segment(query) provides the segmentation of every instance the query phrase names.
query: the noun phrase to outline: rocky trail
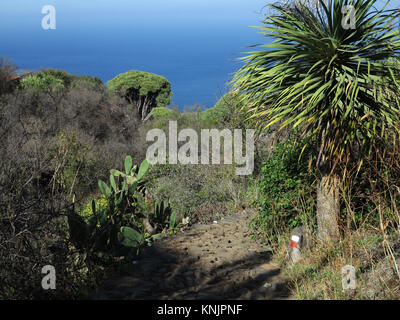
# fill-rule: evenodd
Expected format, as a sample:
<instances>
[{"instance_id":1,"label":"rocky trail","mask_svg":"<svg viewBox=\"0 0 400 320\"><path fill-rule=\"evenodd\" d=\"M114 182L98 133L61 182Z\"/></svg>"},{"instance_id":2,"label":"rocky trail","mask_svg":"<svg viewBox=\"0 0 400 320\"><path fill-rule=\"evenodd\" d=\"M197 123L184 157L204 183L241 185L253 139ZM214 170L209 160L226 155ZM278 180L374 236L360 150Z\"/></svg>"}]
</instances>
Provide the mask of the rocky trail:
<instances>
[{"instance_id":1,"label":"rocky trail","mask_svg":"<svg viewBox=\"0 0 400 320\"><path fill-rule=\"evenodd\" d=\"M158 241L151 247L145 248L133 264L128 276L110 279L104 283L98 291L89 297L92 299L144 300L148 299L159 300L243 300L286 299L287 295L287 283L280 273L279 268L271 263L271 250L253 241L249 233L248 225L253 213L244 211L227 217L217 223L209 224L197 224L181 233L164 238Z\"/></svg>"}]
</instances>

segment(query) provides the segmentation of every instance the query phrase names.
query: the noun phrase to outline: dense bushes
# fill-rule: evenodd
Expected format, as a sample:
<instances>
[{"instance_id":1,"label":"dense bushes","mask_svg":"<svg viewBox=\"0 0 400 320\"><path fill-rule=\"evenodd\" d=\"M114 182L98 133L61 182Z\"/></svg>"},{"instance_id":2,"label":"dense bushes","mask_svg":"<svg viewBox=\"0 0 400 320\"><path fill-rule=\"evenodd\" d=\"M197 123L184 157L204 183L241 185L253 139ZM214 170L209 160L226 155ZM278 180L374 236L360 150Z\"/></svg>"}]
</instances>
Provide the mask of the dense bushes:
<instances>
[{"instance_id":1,"label":"dense bushes","mask_svg":"<svg viewBox=\"0 0 400 320\"><path fill-rule=\"evenodd\" d=\"M170 199L171 207L176 211L179 218L189 218L192 223L202 222L206 223L230 214L248 204L249 200L246 196L246 182L250 183L252 179L236 176L235 171L236 164L230 165L223 164L219 165L184 165L180 164L174 165L167 164L153 166L151 170L152 182L149 189L155 199ZM162 116L144 124L138 132L144 141L147 131L155 128L163 130L166 134L168 141L169 129L169 121L177 121L178 131L187 128L195 130L199 137L201 129L220 129L231 128L225 123L212 121L204 117L198 105L185 108L186 112L180 113L174 110L169 110ZM178 142L179 147L185 142Z\"/></svg>"},{"instance_id":2,"label":"dense bushes","mask_svg":"<svg viewBox=\"0 0 400 320\"><path fill-rule=\"evenodd\" d=\"M205 120L211 121L215 123L226 123L231 121L232 115L238 107L238 100L235 93L229 92L220 98L220 99L215 105L215 106L202 112L201 117L204 121Z\"/></svg>"},{"instance_id":3,"label":"dense bushes","mask_svg":"<svg viewBox=\"0 0 400 320\"><path fill-rule=\"evenodd\" d=\"M92 288L114 265L91 264L85 256L70 243L67 218L75 210L80 210L96 192L98 179L108 179L110 168L120 168L126 154L134 153L134 162L138 163L144 158L146 145L136 139L137 121L132 115L131 107L124 99L109 93L105 87L82 78L74 80L68 84L68 78L62 80L65 85L49 90L22 87L9 94L2 95L0 102L0 159L2 165L0 169L0 288L0 297L14 299L47 298L77 298ZM41 287L41 268L46 265L54 265L57 273L57 291L44 291ZM56 72L50 76L58 79L64 74Z\"/></svg>"},{"instance_id":4,"label":"dense bushes","mask_svg":"<svg viewBox=\"0 0 400 320\"><path fill-rule=\"evenodd\" d=\"M39 72L23 77L20 83L20 86L25 89L30 88L35 88L43 90L48 90L53 89L59 87L66 88L75 87L79 87L83 83L89 84L95 87L101 87L103 83L98 77L82 76L73 75L61 70L51 69L44 69Z\"/></svg>"},{"instance_id":5,"label":"dense bushes","mask_svg":"<svg viewBox=\"0 0 400 320\"><path fill-rule=\"evenodd\" d=\"M125 99L108 90L96 78L75 76L59 70L48 69L25 78L15 92L3 95L0 101L0 158L2 165L0 169L0 274L1 298L20 299L42 298L49 299L78 298L90 291L109 273L120 265L119 255L135 254L135 247L149 244L162 235L175 232L179 229L181 220L165 199L169 196L156 192L153 198L141 185L139 189L132 190L118 203L124 189L122 176L117 172L125 172L124 159L127 154L132 154L131 163L139 163L144 159L147 146L145 139L146 130L157 125L157 121L143 125L135 116L132 105ZM42 277L41 268L46 265L53 265L57 273L57 291L44 291L40 284ZM111 185L99 184L102 194L98 192L98 180L110 181ZM173 115L188 123L192 121L173 111ZM115 186L110 179L110 168L114 168ZM152 182L157 177L153 169L153 175L148 177Z\"/></svg>"},{"instance_id":6,"label":"dense bushes","mask_svg":"<svg viewBox=\"0 0 400 320\"><path fill-rule=\"evenodd\" d=\"M35 88L43 90L52 89L54 89L58 87L64 87L64 82L60 79L56 78L55 76L43 74L40 74L36 75L31 75L26 77L21 80L21 84L20 84L22 88Z\"/></svg>"},{"instance_id":7,"label":"dense bushes","mask_svg":"<svg viewBox=\"0 0 400 320\"><path fill-rule=\"evenodd\" d=\"M245 194L239 177L235 176L234 167L230 165L167 165L154 166L152 174L156 179L150 187L150 191L156 199L170 199L171 207L177 212L179 220L188 216L192 223L206 223L225 216L240 208L245 201Z\"/></svg>"},{"instance_id":8,"label":"dense bushes","mask_svg":"<svg viewBox=\"0 0 400 320\"><path fill-rule=\"evenodd\" d=\"M179 112L169 109L165 107L157 107L153 109L152 112L154 119L171 119L176 118L179 116Z\"/></svg>"},{"instance_id":9,"label":"dense bushes","mask_svg":"<svg viewBox=\"0 0 400 320\"><path fill-rule=\"evenodd\" d=\"M26 89L17 91L3 102L1 107L6 125L14 124L7 133L6 143L8 148L22 147L22 159L25 152L29 153L40 147L46 150L44 159L56 158L61 159L65 165L65 172L57 171L57 173L63 175L64 182L70 182L65 188L71 188L74 181L74 193L79 198L91 189L110 167L118 167L123 161L125 154L135 153L135 163L143 159L143 152L135 152L140 146L134 141L137 130L137 121L132 117L129 105L121 98L108 94L105 88L94 88L89 84L71 88L66 88L51 92ZM52 176L56 167L50 166L44 174ZM23 138L25 142L15 147L13 142Z\"/></svg>"},{"instance_id":10,"label":"dense bushes","mask_svg":"<svg viewBox=\"0 0 400 320\"><path fill-rule=\"evenodd\" d=\"M299 225L305 225L314 231L315 226L315 186L316 172L312 155L312 145L302 151L303 144L297 136L293 136L273 146L271 153L261 166L261 179L259 183L259 196L255 204L259 207L259 216L253 220L252 226L257 234L275 245L280 235L287 235L288 231ZM381 219L385 220L387 230L394 230L398 227L399 215L397 209L400 204L398 196L400 181L400 163L398 157L398 146L392 143L386 145L377 146L373 155L364 158L364 165L360 168L356 163L349 163L347 172L343 183L340 188L341 200L341 212L339 218L342 234L362 228L380 228Z\"/></svg>"},{"instance_id":11,"label":"dense bushes","mask_svg":"<svg viewBox=\"0 0 400 320\"><path fill-rule=\"evenodd\" d=\"M0 134L3 138L1 147L0 192L0 284L1 288L0 295L1 299L62 298L71 298L81 296L83 287L89 289L91 284L87 279L87 274L82 273L81 267L75 259L75 253L70 249L65 217L71 209L67 190L63 190L57 181L58 173L50 168L57 168L59 172L65 169L65 164L60 157L51 158L45 140L40 140L37 135L28 134L22 131L17 118L3 118L0 127ZM57 291L44 291L41 287L41 268L46 265L54 265L57 271ZM1 108L3 116L5 110Z\"/></svg>"},{"instance_id":12,"label":"dense bushes","mask_svg":"<svg viewBox=\"0 0 400 320\"><path fill-rule=\"evenodd\" d=\"M399 156L400 152L400 147L396 141L382 141L378 144L373 146L371 155L365 157L361 168L355 163L350 164L341 192L343 199L342 223L348 228L352 230L357 230L370 227L381 229L384 223L384 232L397 232L400 222L400 217L398 209L400 205L400 160Z\"/></svg>"},{"instance_id":13,"label":"dense bushes","mask_svg":"<svg viewBox=\"0 0 400 320\"><path fill-rule=\"evenodd\" d=\"M234 91L230 91L221 97L219 101L215 105L215 106L202 112L200 115L200 119L205 122L222 127L237 129L254 128L253 124L251 122L243 111L242 108L242 103L240 97L238 93Z\"/></svg>"},{"instance_id":14,"label":"dense bushes","mask_svg":"<svg viewBox=\"0 0 400 320\"><path fill-rule=\"evenodd\" d=\"M228 165L224 164L218 165L184 165L180 164L174 165L167 164L165 165L156 165L152 167L151 172L153 179L149 189L155 199L170 199L171 206L177 213L180 219L186 217L190 218L192 223L201 222L208 222L220 217L230 214L235 208L239 208L245 200L245 193L243 189L243 183L241 178L235 175L235 165ZM180 113L174 110L170 110L164 117L157 118L150 122L144 124L139 131L140 139L145 139L146 133L155 128L163 130L166 134L168 141L169 129L169 121L177 121L178 131L186 128L190 128L196 131L200 137L201 129L215 128L220 130L223 124L216 124L207 120L201 119L201 112L199 111ZM177 145L181 146L185 143L180 141Z\"/></svg>"},{"instance_id":15,"label":"dense bushes","mask_svg":"<svg viewBox=\"0 0 400 320\"><path fill-rule=\"evenodd\" d=\"M275 244L281 234L287 232L295 227L299 225L305 225L313 229L315 225L315 211L313 178L313 170L310 162L311 151L310 147L306 148L301 155L303 144L293 137L287 141L282 142L274 146L272 153L268 159L262 163L261 170L261 180L259 184L259 197L256 204L259 208L259 214L252 222L253 229L261 236L271 244Z\"/></svg>"}]
</instances>

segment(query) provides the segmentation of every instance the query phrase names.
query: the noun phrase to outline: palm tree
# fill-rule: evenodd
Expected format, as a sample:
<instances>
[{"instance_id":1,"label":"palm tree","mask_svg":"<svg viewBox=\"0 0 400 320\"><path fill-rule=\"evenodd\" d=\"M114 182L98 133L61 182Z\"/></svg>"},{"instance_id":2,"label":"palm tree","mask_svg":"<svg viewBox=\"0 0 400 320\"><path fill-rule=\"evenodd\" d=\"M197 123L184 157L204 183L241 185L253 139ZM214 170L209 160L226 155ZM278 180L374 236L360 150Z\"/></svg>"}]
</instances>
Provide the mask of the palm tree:
<instances>
[{"instance_id":1,"label":"palm tree","mask_svg":"<svg viewBox=\"0 0 400 320\"><path fill-rule=\"evenodd\" d=\"M273 38L273 42L262 46L261 50L252 52L242 60L246 63L234 76L233 85L240 92L246 109L261 127L267 127L277 124L281 128L301 128L304 136L317 143L316 164L320 176L317 186L317 208L318 236L322 241L339 238L339 189L345 169L350 160L355 161L361 166L364 152L370 152L377 139L399 134L399 101L395 93L399 92L399 82L400 68L398 62L400 50L400 33L391 26L394 15L387 9L375 9L376 0L318 0L318 5L311 8L297 0L292 2L292 6L271 5L274 13L265 19L264 24L260 29L265 36ZM345 5L352 5L355 10L355 30L342 24L349 17L341 12Z\"/></svg>"}]
</instances>

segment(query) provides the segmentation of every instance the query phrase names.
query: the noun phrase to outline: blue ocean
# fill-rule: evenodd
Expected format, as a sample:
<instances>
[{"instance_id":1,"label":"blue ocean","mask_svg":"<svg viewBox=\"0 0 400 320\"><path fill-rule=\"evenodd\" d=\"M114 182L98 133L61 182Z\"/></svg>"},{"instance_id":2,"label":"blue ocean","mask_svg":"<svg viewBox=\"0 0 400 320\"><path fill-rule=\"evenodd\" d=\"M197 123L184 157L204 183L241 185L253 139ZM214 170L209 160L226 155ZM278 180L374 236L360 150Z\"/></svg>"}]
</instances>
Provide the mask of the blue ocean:
<instances>
[{"instance_id":1,"label":"blue ocean","mask_svg":"<svg viewBox=\"0 0 400 320\"><path fill-rule=\"evenodd\" d=\"M267 40L253 27L262 25L263 16L267 11L264 7L268 1L262 0L115 0L33 0L0 0L0 56L10 58L21 70L38 70L42 68L55 68L79 75L97 76L106 82L121 73L131 70L140 70L155 73L166 77L172 84L173 104L183 110L185 106L200 105L205 109L213 106L218 99L227 91L227 83L241 64L237 59L252 50L246 46L263 43ZM42 7L51 4L56 10L56 30L46 30L42 29L42 19L46 16L42 12Z\"/></svg>"}]
</instances>

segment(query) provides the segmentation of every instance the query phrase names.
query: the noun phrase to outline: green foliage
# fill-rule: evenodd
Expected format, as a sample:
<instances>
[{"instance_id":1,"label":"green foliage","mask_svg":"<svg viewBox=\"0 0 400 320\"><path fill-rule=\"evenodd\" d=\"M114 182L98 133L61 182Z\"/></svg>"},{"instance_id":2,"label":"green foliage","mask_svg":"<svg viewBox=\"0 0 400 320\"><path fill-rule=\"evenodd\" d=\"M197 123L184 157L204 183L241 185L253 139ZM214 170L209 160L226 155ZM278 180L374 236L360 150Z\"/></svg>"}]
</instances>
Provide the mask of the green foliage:
<instances>
[{"instance_id":1,"label":"green foliage","mask_svg":"<svg viewBox=\"0 0 400 320\"><path fill-rule=\"evenodd\" d=\"M110 170L110 185L99 179L98 185L102 194L101 198L91 202L91 215L88 215L89 204L77 215L71 215L68 220L71 234L71 238L77 247L101 257L109 256L130 256L132 248L138 248L145 243L149 244L160 236L159 234L148 234L142 220L150 217L146 212L140 201L142 195L146 192L145 181L145 176L149 168L148 160L144 160L139 167L133 165L132 157L126 156L124 164L124 172L114 169ZM155 225L155 231L164 231L164 227L173 231L176 227L176 214L162 201L154 207L154 213L150 216L151 223Z\"/></svg>"},{"instance_id":2,"label":"green foliage","mask_svg":"<svg viewBox=\"0 0 400 320\"><path fill-rule=\"evenodd\" d=\"M65 87L70 87L73 81L77 76L70 74L65 71L57 69L56 69L46 68L48 69L43 69L38 73L37 74L38 77L46 77L46 76L55 78L56 79L60 80Z\"/></svg>"},{"instance_id":3,"label":"green foliage","mask_svg":"<svg viewBox=\"0 0 400 320\"><path fill-rule=\"evenodd\" d=\"M79 86L79 84L80 82L87 83L95 87L99 87L103 86L103 83L101 79L95 76L95 77L84 75L77 77L73 80L72 86Z\"/></svg>"},{"instance_id":4,"label":"green foliage","mask_svg":"<svg viewBox=\"0 0 400 320\"><path fill-rule=\"evenodd\" d=\"M299 161L299 157L302 150L300 142L290 138L289 141L276 145L270 158L264 162L261 169L262 175L262 180L259 185L260 196L258 200L258 204L260 208L259 215L252 220L252 228L260 235L272 244L276 242L280 234L289 230L299 225L307 225L313 228L315 223L315 207L313 194L314 190L312 185L313 181L313 177L309 171L308 161L311 154L310 148L307 148Z\"/></svg>"},{"instance_id":5,"label":"green foliage","mask_svg":"<svg viewBox=\"0 0 400 320\"><path fill-rule=\"evenodd\" d=\"M176 212L174 212L170 215L169 224L169 229L172 230L175 228L177 216Z\"/></svg>"},{"instance_id":6,"label":"green foliage","mask_svg":"<svg viewBox=\"0 0 400 320\"><path fill-rule=\"evenodd\" d=\"M166 206L164 202L165 201L158 201L155 203L154 210L154 215L150 218L152 218L152 222L156 227L158 230L163 231L168 230L168 232L173 233L174 233L175 229L179 229L180 225L177 225L177 216L176 211L173 211L169 202L167 206Z\"/></svg>"},{"instance_id":7,"label":"green foliage","mask_svg":"<svg viewBox=\"0 0 400 320\"><path fill-rule=\"evenodd\" d=\"M122 245L126 246L127 247L137 247L142 243L143 239L142 235L137 231L136 230L129 227L121 227L119 232L118 235L118 239Z\"/></svg>"},{"instance_id":8,"label":"green foliage","mask_svg":"<svg viewBox=\"0 0 400 320\"><path fill-rule=\"evenodd\" d=\"M103 196L108 203L104 206L92 200L92 215L87 219L87 223L78 215L73 215L69 217L69 222L71 238L79 247L96 254L102 256L109 254L113 256L120 255L124 255L129 253L129 248L135 248L143 243L144 238L137 226L141 214L138 210L138 193L143 192L144 188L143 183L143 178L149 167L147 160L143 161L139 168L133 165L132 157L127 156L125 160L125 169L126 173L116 170L111 170L110 179L110 186L100 179L98 184Z\"/></svg>"},{"instance_id":9,"label":"green foliage","mask_svg":"<svg viewBox=\"0 0 400 320\"><path fill-rule=\"evenodd\" d=\"M232 165L184 165L180 164L176 165L166 164L152 167L152 174L156 177L155 182L149 185L150 190L156 200L161 199L170 199L170 204L173 211L177 213L177 222L181 221L188 217L192 223L207 223L232 213L236 206L240 209L245 199L241 178L235 175L235 167Z\"/></svg>"},{"instance_id":10,"label":"green foliage","mask_svg":"<svg viewBox=\"0 0 400 320\"><path fill-rule=\"evenodd\" d=\"M118 91L129 99L136 101L140 99L148 99L155 102L154 103L156 107L163 107L168 106L171 102L172 93L171 92L171 83L165 78L158 75L146 72L133 70L119 75L107 83L107 87L112 90Z\"/></svg>"},{"instance_id":11,"label":"green foliage","mask_svg":"<svg viewBox=\"0 0 400 320\"><path fill-rule=\"evenodd\" d=\"M38 75L32 75L25 77L21 80L20 86L24 89L32 88L39 89L46 89L63 88L65 83L61 80L52 75L40 74L36 74Z\"/></svg>"},{"instance_id":12,"label":"green foliage","mask_svg":"<svg viewBox=\"0 0 400 320\"><path fill-rule=\"evenodd\" d=\"M178 114L176 111L169 109L165 107L157 107L152 110L152 111L154 119L158 120L159 119L172 119L177 117L175 116L179 116L179 112Z\"/></svg>"},{"instance_id":13,"label":"green foliage","mask_svg":"<svg viewBox=\"0 0 400 320\"><path fill-rule=\"evenodd\" d=\"M201 113L201 119L210 121L214 123L225 123L230 121L235 111L239 109L239 100L237 94L234 92L229 92L220 98L220 100L216 103L214 107L206 110Z\"/></svg>"},{"instance_id":14,"label":"green foliage","mask_svg":"<svg viewBox=\"0 0 400 320\"><path fill-rule=\"evenodd\" d=\"M84 140L76 133L69 131L62 131L52 139L51 148L47 151L46 156L52 159L48 169L44 172L48 175L51 175L54 179L52 184L53 188L57 188L58 190L75 197L77 202L87 198L87 196L93 192L93 187L96 186L98 178L102 176L109 170L105 168L107 164L98 152L95 152L89 142ZM61 167L59 163L63 164Z\"/></svg>"},{"instance_id":15,"label":"green foliage","mask_svg":"<svg viewBox=\"0 0 400 320\"><path fill-rule=\"evenodd\" d=\"M170 207L171 206L165 207L164 206L164 202L160 202L162 203L157 203L155 204L154 213L154 220L157 224L162 225L166 224L170 218L172 211Z\"/></svg>"},{"instance_id":16,"label":"green foliage","mask_svg":"<svg viewBox=\"0 0 400 320\"><path fill-rule=\"evenodd\" d=\"M243 110L242 104L241 97L238 92L234 91L230 91L220 98L213 108L208 109L200 113L200 120L206 123L208 123L215 127L238 129L254 128L256 127L248 117L246 113Z\"/></svg>"},{"instance_id":17,"label":"green foliage","mask_svg":"<svg viewBox=\"0 0 400 320\"><path fill-rule=\"evenodd\" d=\"M62 70L47 68L49 69L43 69L36 75L40 77L45 77L47 76L55 78L61 81L64 87L76 87L80 85L80 83L87 83L95 87L97 87L104 85L101 79L95 76L95 77L85 75L79 76L74 74L70 74Z\"/></svg>"},{"instance_id":18,"label":"green foliage","mask_svg":"<svg viewBox=\"0 0 400 320\"><path fill-rule=\"evenodd\" d=\"M81 191L81 186L78 180L82 180L84 172L80 170L90 166L87 154L89 147L78 140L76 135L65 132L61 132L56 136L53 149L50 151L50 155L54 157L55 159L63 161L65 165L59 170L54 169L56 173L56 181L59 187L65 190L71 191L72 190Z\"/></svg>"},{"instance_id":19,"label":"green foliage","mask_svg":"<svg viewBox=\"0 0 400 320\"><path fill-rule=\"evenodd\" d=\"M55 69L42 69L41 71L33 75L27 76L22 78L20 85L20 87L24 89L31 88L45 89L47 90L57 88L65 88L76 87L80 85L80 83L87 83L93 86L102 86L103 84L100 78L83 75L84 76L79 76L72 74L70 74L64 71Z\"/></svg>"},{"instance_id":20,"label":"green foliage","mask_svg":"<svg viewBox=\"0 0 400 320\"><path fill-rule=\"evenodd\" d=\"M93 216L93 200L94 202L95 208L99 207L100 206L104 208L107 208L108 204L107 198L106 198L103 193L101 196L88 202L79 212L79 215L83 218L85 222L88 222L89 218Z\"/></svg>"}]
</instances>

